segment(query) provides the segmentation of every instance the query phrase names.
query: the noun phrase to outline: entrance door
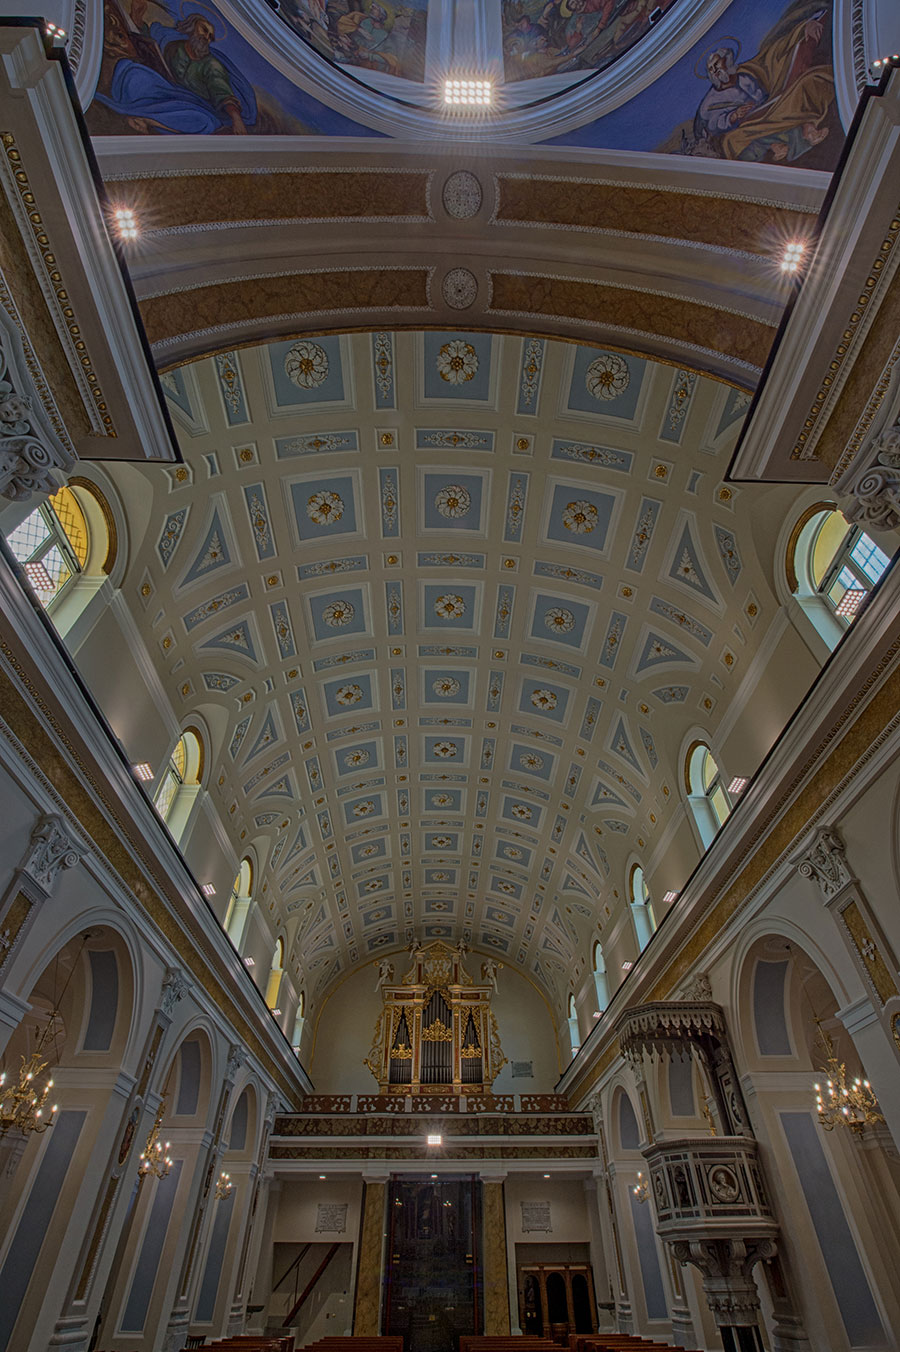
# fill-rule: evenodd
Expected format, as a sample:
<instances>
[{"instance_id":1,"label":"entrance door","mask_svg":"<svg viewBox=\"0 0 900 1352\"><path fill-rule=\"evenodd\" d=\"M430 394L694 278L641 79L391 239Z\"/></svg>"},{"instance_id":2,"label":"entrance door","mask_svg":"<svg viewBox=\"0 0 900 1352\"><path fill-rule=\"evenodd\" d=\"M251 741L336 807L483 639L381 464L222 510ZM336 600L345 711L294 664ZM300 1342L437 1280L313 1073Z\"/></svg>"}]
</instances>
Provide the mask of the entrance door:
<instances>
[{"instance_id":1,"label":"entrance door","mask_svg":"<svg viewBox=\"0 0 900 1352\"><path fill-rule=\"evenodd\" d=\"M387 1285L382 1332L404 1337L404 1352L457 1352L459 1335L480 1332L482 1325L482 1302L479 1241L481 1213L481 1181L471 1177L434 1180L393 1179L388 1190L388 1232Z\"/></svg>"}]
</instances>

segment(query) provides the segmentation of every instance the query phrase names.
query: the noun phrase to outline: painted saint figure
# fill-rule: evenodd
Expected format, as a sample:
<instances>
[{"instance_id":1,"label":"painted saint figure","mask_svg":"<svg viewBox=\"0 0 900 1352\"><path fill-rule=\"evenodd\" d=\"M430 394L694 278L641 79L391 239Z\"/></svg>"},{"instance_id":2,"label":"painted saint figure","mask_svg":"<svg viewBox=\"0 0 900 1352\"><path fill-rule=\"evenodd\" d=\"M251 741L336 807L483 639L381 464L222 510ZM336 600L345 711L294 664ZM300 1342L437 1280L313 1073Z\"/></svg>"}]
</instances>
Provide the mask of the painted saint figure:
<instances>
[{"instance_id":1,"label":"painted saint figure","mask_svg":"<svg viewBox=\"0 0 900 1352\"><path fill-rule=\"evenodd\" d=\"M257 104L253 88L229 58L211 49L217 35L212 21L204 12L190 12L176 24L144 23L148 0L132 0L130 25L114 0L105 0L106 25L104 67L95 100L103 106L126 117L134 129L162 133L221 133L244 134L257 122Z\"/></svg>"},{"instance_id":2,"label":"painted saint figure","mask_svg":"<svg viewBox=\"0 0 900 1352\"><path fill-rule=\"evenodd\" d=\"M682 137L682 153L708 157L777 162L792 161L829 136L825 122L834 97L834 77L823 45L829 8L797 0L768 35L754 59L738 64L739 44L733 39L725 39L706 54L705 70L711 85L696 111L692 138Z\"/></svg>"}]
</instances>

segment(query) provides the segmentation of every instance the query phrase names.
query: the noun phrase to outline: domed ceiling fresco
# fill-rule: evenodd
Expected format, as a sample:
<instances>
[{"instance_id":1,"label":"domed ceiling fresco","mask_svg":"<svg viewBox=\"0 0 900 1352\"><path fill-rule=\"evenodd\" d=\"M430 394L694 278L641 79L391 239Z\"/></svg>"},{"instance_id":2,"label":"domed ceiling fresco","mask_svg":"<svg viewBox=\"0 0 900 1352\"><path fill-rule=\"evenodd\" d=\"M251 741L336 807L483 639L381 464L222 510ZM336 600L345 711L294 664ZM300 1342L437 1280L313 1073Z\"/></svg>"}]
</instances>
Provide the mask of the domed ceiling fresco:
<instances>
[{"instance_id":1,"label":"domed ceiling fresco","mask_svg":"<svg viewBox=\"0 0 900 1352\"><path fill-rule=\"evenodd\" d=\"M134 545L124 588L175 708L203 719L212 739L207 781L238 853L252 848L259 860L254 895L290 937L290 968L313 1001L350 968L416 938L462 940L520 967L562 1010L569 983L623 906L629 862L650 860L679 806L684 741L698 726L716 735L778 610L769 573L758 558L757 535L771 539L795 499L795 488L739 488L722 481L750 396L730 386L630 354L536 339L432 331L307 337L209 357L163 376L186 463L176 467L111 469L132 520L150 523ZM684 882L659 867L654 882L658 919L664 891Z\"/></svg>"},{"instance_id":2,"label":"domed ceiling fresco","mask_svg":"<svg viewBox=\"0 0 900 1352\"><path fill-rule=\"evenodd\" d=\"M271 135L429 137L523 142L660 152L681 156L830 169L837 163L844 135L838 114L830 0L584 0L285 0L197 0L176 10L158 0L105 0L103 51L84 99L89 129L94 136ZM448 110L443 104L444 81L458 75L488 79L494 90L490 108ZM844 92L844 122L852 111L858 86L853 76Z\"/></svg>"}]
</instances>

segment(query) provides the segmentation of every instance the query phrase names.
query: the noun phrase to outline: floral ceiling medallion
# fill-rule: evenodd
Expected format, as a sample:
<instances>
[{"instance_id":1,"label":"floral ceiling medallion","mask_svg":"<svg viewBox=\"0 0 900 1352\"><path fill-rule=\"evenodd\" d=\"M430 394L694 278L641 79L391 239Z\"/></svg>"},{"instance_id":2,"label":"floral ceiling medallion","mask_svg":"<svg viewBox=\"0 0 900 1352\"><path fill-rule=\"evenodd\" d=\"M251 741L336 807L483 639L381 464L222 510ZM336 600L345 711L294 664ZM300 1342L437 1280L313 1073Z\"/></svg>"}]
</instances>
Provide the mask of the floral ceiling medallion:
<instances>
[{"instance_id":1,"label":"floral ceiling medallion","mask_svg":"<svg viewBox=\"0 0 900 1352\"><path fill-rule=\"evenodd\" d=\"M321 491L311 495L307 502L307 515L316 525L327 525L340 520L344 512L344 503L339 495L331 491Z\"/></svg>"},{"instance_id":2,"label":"floral ceiling medallion","mask_svg":"<svg viewBox=\"0 0 900 1352\"><path fill-rule=\"evenodd\" d=\"M563 607L554 607L547 610L545 617L545 626L553 632L568 633L575 627L575 617L572 611Z\"/></svg>"},{"instance_id":3,"label":"floral ceiling medallion","mask_svg":"<svg viewBox=\"0 0 900 1352\"><path fill-rule=\"evenodd\" d=\"M448 484L435 496L435 504L439 513L443 516L449 518L459 518L467 514L471 506L471 495L463 486L456 484Z\"/></svg>"},{"instance_id":4,"label":"floral ceiling medallion","mask_svg":"<svg viewBox=\"0 0 900 1352\"><path fill-rule=\"evenodd\" d=\"M435 681L432 688L435 694L443 698L451 697L459 693L460 689L460 683L456 678L450 677L442 677Z\"/></svg>"},{"instance_id":5,"label":"floral ceiling medallion","mask_svg":"<svg viewBox=\"0 0 900 1352\"><path fill-rule=\"evenodd\" d=\"M452 594L445 594L438 597L435 602L435 612L442 619L453 619L461 617L464 613L466 608L463 597Z\"/></svg>"},{"instance_id":6,"label":"floral ceiling medallion","mask_svg":"<svg viewBox=\"0 0 900 1352\"><path fill-rule=\"evenodd\" d=\"M359 702L363 697L363 691L360 685L353 683L349 683L338 688L336 695L336 702L344 706L351 706Z\"/></svg>"},{"instance_id":7,"label":"floral ceiling medallion","mask_svg":"<svg viewBox=\"0 0 900 1352\"><path fill-rule=\"evenodd\" d=\"M331 627L343 627L351 622L355 613L355 607L348 600L338 600L329 604L322 612L322 617L325 623Z\"/></svg>"},{"instance_id":8,"label":"floral ceiling medallion","mask_svg":"<svg viewBox=\"0 0 900 1352\"><path fill-rule=\"evenodd\" d=\"M460 385L471 380L477 372L479 364L477 353L471 344L461 339L455 339L445 344L440 348L437 360L437 368L441 379L452 385Z\"/></svg>"},{"instance_id":9,"label":"floral ceiling medallion","mask_svg":"<svg viewBox=\"0 0 900 1352\"><path fill-rule=\"evenodd\" d=\"M558 703L558 697L554 692L546 689L540 688L533 691L531 695L531 702L534 707L542 710L549 711L556 708Z\"/></svg>"},{"instance_id":10,"label":"floral ceiling medallion","mask_svg":"<svg viewBox=\"0 0 900 1352\"><path fill-rule=\"evenodd\" d=\"M630 382L630 372L626 361L616 353L604 353L588 366L585 377L586 389L597 401L611 401L626 390Z\"/></svg>"},{"instance_id":11,"label":"floral ceiling medallion","mask_svg":"<svg viewBox=\"0 0 900 1352\"><path fill-rule=\"evenodd\" d=\"M285 372L291 381L302 389L312 389L322 385L328 376L329 364L327 353L320 345L310 341L305 340L295 343L289 350L284 361Z\"/></svg>"},{"instance_id":12,"label":"floral ceiling medallion","mask_svg":"<svg viewBox=\"0 0 900 1352\"><path fill-rule=\"evenodd\" d=\"M594 529L598 520L598 512L597 507L586 500L575 500L569 502L563 511L562 518L565 528L576 534L588 533Z\"/></svg>"}]
</instances>

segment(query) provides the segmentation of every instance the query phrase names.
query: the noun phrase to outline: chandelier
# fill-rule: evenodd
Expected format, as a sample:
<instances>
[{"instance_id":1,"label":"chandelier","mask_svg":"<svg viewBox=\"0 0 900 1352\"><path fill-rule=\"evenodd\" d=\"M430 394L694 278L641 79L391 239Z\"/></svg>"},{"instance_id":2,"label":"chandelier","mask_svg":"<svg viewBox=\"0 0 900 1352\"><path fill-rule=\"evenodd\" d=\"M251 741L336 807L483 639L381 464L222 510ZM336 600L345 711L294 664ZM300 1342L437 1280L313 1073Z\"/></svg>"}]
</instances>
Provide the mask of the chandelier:
<instances>
[{"instance_id":1,"label":"chandelier","mask_svg":"<svg viewBox=\"0 0 900 1352\"><path fill-rule=\"evenodd\" d=\"M148 1135L144 1150L140 1155L139 1174L143 1178L149 1174L161 1179L168 1175L173 1162L168 1153L171 1144L167 1141L163 1144L160 1140L160 1129L166 1102L164 1098L160 1104L152 1127Z\"/></svg>"},{"instance_id":2,"label":"chandelier","mask_svg":"<svg viewBox=\"0 0 900 1352\"><path fill-rule=\"evenodd\" d=\"M234 1186L227 1172L222 1171L216 1183L215 1196L216 1200L225 1200L231 1195Z\"/></svg>"},{"instance_id":3,"label":"chandelier","mask_svg":"<svg viewBox=\"0 0 900 1352\"><path fill-rule=\"evenodd\" d=\"M824 1090L818 1082L814 1086L819 1124L827 1131L833 1130L836 1125L846 1126L856 1133L862 1133L866 1126L872 1126L885 1120L879 1109L878 1101L869 1081L858 1077L850 1079L845 1064L838 1061L833 1043L820 1024L819 1033L826 1054L824 1072L827 1077Z\"/></svg>"},{"instance_id":4,"label":"chandelier","mask_svg":"<svg viewBox=\"0 0 900 1352\"><path fill-rule=\"evenodd\" d=\"M37 1081L49 1064L43 1059L39 1049L34 1051L29 1059L21 1057L21 1065L17 1078L9 1081L5 1071L0 1074L0 1138L12 1129L26 1135L32 1133L42 1134L51 1125L58 1108L54 1103L46 1113L46 1103L54 1082L51 1077L40 1088Z\"/></svg>"},{"instance_id":5,"label":"chandelier","mask_svg":"<svg viewBox=\"0 0 900 1352\"><path fill-rule=\"evenodd\" d=\"M637 1176L637 1183L632 1188L632 1192L639 1203L646 1203L649 1198L649 1183L640 1170Z\"/></svg>"}]
</instances>

